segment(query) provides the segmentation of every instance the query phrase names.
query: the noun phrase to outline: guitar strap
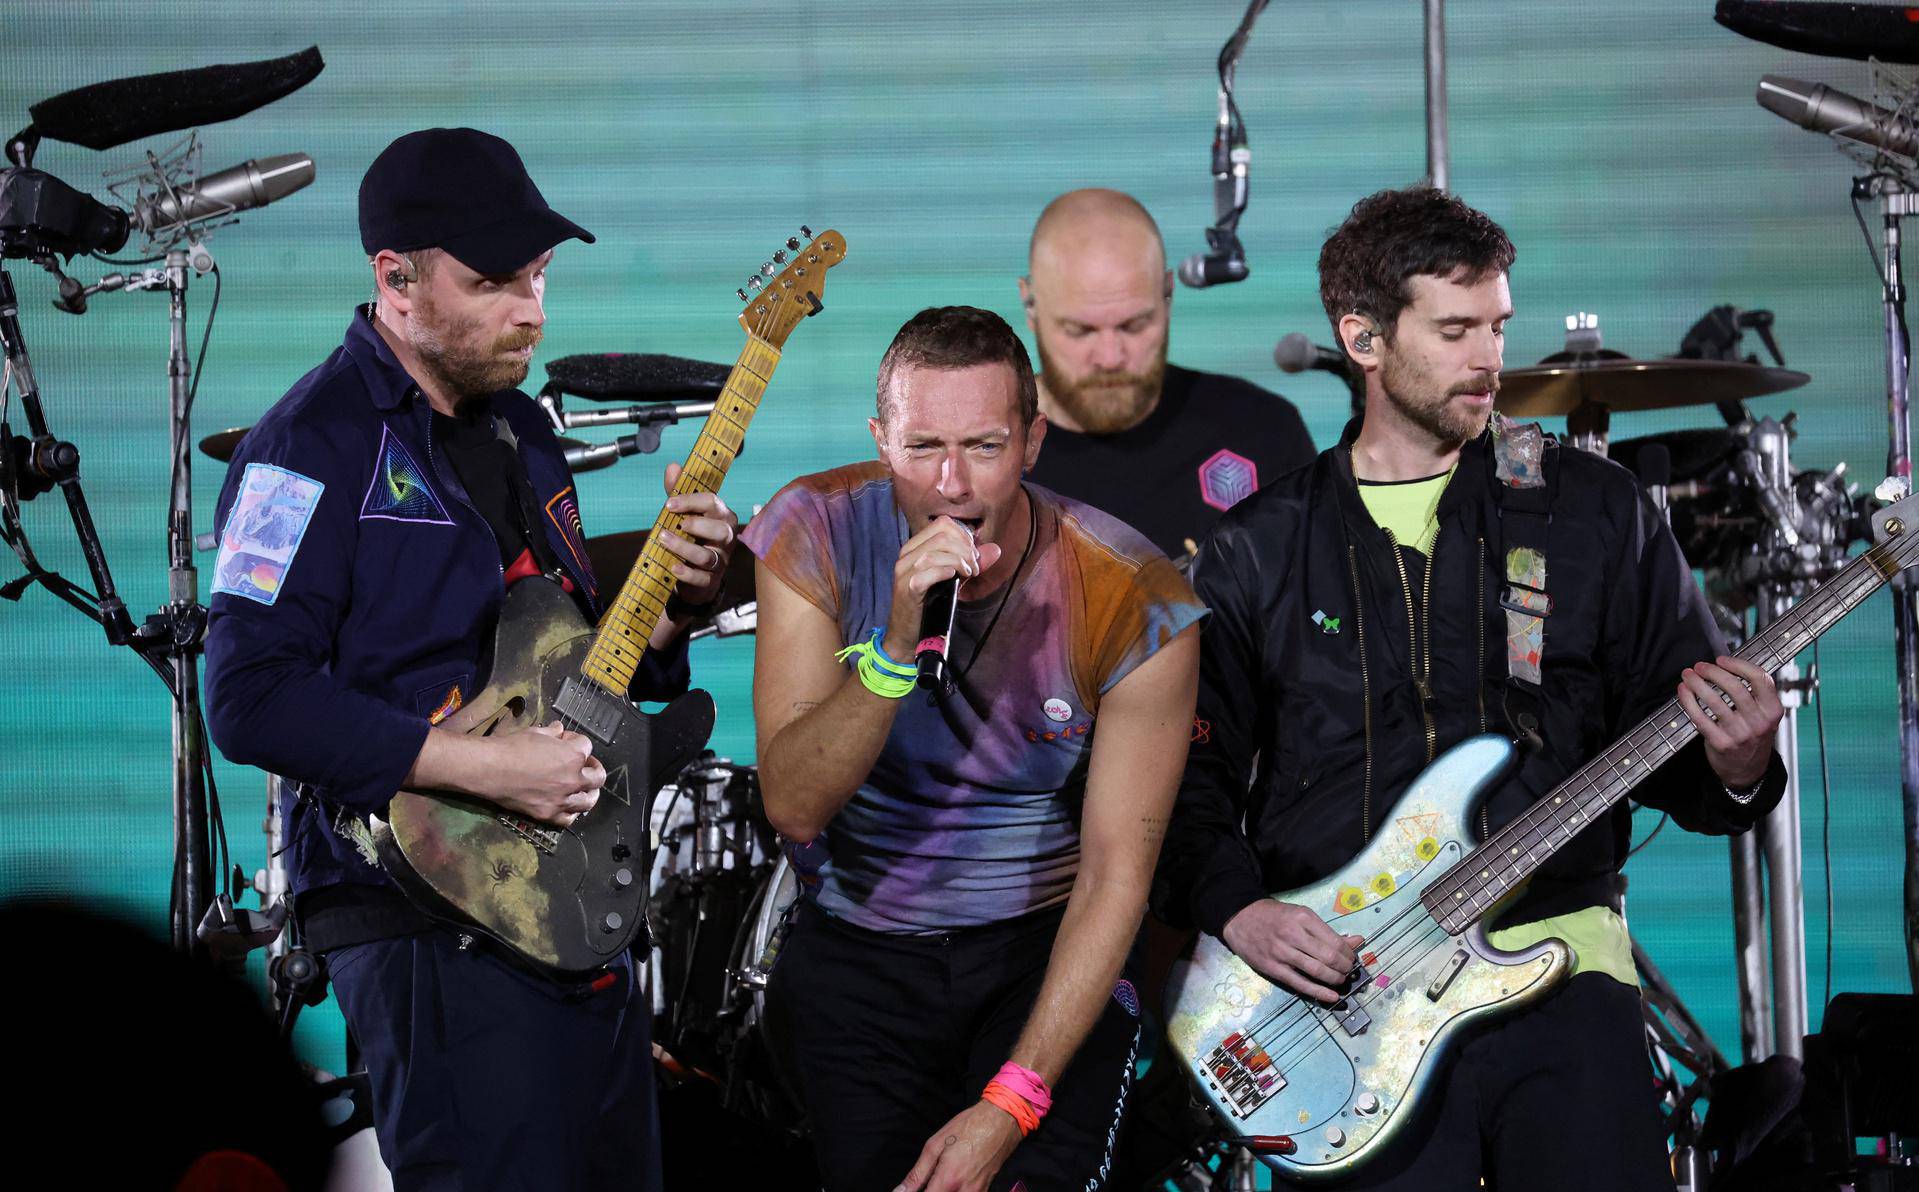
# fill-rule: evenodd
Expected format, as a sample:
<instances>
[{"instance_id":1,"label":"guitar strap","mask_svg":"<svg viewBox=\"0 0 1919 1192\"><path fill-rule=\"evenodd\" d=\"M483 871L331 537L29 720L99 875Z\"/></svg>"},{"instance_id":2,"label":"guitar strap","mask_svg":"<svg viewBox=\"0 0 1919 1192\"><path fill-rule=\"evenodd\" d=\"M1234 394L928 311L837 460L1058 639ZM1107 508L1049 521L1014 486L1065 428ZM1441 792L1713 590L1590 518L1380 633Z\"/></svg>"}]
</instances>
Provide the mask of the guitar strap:
<instances>
[{"instance_id":1,"label":"guitar strap","mask_svg":"<svg viewBox=\"0 0 1919 1192\"><path fill-rule=\"evenodd\" d=\"M1507 680L1502 707L1514 736L1529 747L1538 748L1543 696L1541 665L1546 627L1553 605L1548 586L1548 546L1558 474L1548 457L1558 446L1534 423L1519 423L1495 413L1492 420L1496 498L1503 577L1499 600L1506 623Z\"/></svg>"}]
</instances>

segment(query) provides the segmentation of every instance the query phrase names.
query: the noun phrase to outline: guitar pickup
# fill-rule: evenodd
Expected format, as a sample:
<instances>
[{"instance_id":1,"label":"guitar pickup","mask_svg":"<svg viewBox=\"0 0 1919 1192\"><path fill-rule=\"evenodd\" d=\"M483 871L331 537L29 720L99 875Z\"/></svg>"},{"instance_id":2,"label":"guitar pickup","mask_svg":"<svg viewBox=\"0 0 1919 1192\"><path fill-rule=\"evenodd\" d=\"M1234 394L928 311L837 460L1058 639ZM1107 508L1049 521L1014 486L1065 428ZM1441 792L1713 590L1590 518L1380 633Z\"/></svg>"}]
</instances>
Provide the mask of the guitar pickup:
<instances>
[{"instance_id":1,"label":"guitar pickup","mask_svg":"<svg viewBox=\"0 0 1919 1192\"><path fill-rule=\"evenodd\" d=\"M624 700L577 676L569 675L563 681L552 706L557 713L572 720L600 745L612 746L621 724L630 710Z\"/></svg>"},{"instance_id":2,"label":"guitar pickup","mask_svg":"<svg viewBox=\"0 0 1919 1192\"><path fill-rule=\"evenodd\" d=\"M1364 1007L1358 1000L1359 994L1369 987L1373 978L1363 964L1355 968L1349 977L1342 997L1330 1007L1330 1012L1341 1027L1350 1036L1359 1036L1370 1026L1371 1020Z\"/></svg>"},{"instance_id":3,"label":"guitar pickup","mask_svg":"<svg viewBox=\"0 0 1919 1192\"><path fill-rule=\"evenodd\" d=\"M1457 949L1451 956L1426 990L1426 995L1430 1001L1437 1002L1453 982L1469 958L1469 953L1464 949Z\"/></svg>"},{"instance_id":4,"label":"guitar pickup","mask_svg":"<svg viewBox=\"0 0 1919 1192\"><path fill-rule=\"evenodd\" d=\"M1211 1085L1219 1090L1228 1103L1230 1113L1236 1117L1247 1117L1287 1086L1287 1081L1272 1064L1271 1059L1264 1049L1241 1034L1235 1032L1224 1039L1206 1058L1204 1064Z\"/></svg>"}]
</instances>

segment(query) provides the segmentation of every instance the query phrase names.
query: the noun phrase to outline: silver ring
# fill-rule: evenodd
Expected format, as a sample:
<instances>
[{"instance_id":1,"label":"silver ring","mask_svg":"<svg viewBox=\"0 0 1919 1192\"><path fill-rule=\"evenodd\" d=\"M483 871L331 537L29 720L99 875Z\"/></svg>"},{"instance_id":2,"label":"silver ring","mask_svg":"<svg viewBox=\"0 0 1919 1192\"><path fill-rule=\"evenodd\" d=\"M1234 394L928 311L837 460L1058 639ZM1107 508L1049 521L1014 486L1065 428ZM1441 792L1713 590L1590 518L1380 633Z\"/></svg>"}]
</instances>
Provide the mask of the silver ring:
<instances>
[{"instance_id":1,"label":"silver ring","mask_svg":"<svg viewBox=\"0 0 1919 1192\"><path fill-rule=\"evenodd\" d=\"M715 572L719 571L723 560L723 555L717 548L709 544L706 548L711 553L712 557L711 563L708 569Z\"/></svg>"}]
</instances>

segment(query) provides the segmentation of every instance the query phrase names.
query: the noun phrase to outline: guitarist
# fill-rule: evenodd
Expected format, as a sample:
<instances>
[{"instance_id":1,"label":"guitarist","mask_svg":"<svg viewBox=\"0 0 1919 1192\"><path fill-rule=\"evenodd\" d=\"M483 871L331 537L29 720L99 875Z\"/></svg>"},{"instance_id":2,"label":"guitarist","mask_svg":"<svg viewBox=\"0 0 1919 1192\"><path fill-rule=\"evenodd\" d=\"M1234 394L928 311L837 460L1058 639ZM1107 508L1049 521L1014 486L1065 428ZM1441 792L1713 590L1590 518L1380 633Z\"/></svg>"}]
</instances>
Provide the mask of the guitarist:
<instances>
[{"instance_id":1,"label":"guitarist","mask_svg":"<svg viewBox=\"0 0 1919 1192\"><path fill-rule=\"evenodd\" d=\"M1596 455L1542 445L1526 457L1524 427L1499 447L1488 432L1512 307L1508 279L1515 249L1495 222L1442 191L1414 187L1366 197L1324 245L1319 261L1322 300L1342 347L1366 378L1365 413L1316 463L1271 485L1226 514L1198 555L1195 589L1214 614L1204 636L1196 734L1155 890L1157 908L1217 936L1253 969L1302 996L1332 1003L1366 941L1336 932L1311 910L1266 896L1318 880L1349 862L1375 833L1394 831L1393 800L1440 751L1483 731L1537 738L1516 771L1490 792L1478 839L1507 823L1674 693L1702 736L1640 785L1637 796L1692 831L1745 832L1780 798L1785 772L1771 745L1782 711L1769 675L1729 657L1676 542L1630 474ZM1394 1189L1552 1188L1622 1190L1672 1188L1647 1070L1636 977L1617 895L1631 827L1625 804L1557 851L1506 915L1492 942L1511 949L1557 935L1578 953L1571 980L1541 1003L1507 1016L1456 1051L1422 1117L1351 1186ZM1507 474L1545 496L1543 656L1523 632L1508 655L1506 551L1523 520Z\"/></svg>"},{"instance_id":2,"label":"guitarist","mask_svg":"<svg viewBox=\"0 0 1919 1192\"><path fill-rule=\"evenodd\" d=\"M1166 558L1139 534L1098 511L1024 482L1045 432L1030 361L1015 332L995 314L966 306L924 310L903 326L881 361L872 431L880 459L800 478L778 493L745 534L758 560L759 621L754 698L765 809L775 828L826 857L771 979L768 1011L786 1020L824 1181L835 1192L1097 1187L1105 1181L1139 1046L1138 992L1120 973L1137 928L1189 737L1201 608ZM912 661L929 590L963 579L947 660L956 686L943 695L915 689Z\"/></svg>"},{"instance_id":3,"label":"guitarist","mask_svg":"<svg viewBox=\"0 0 1919 1192\"><path fill-rule=\"evenodd\" d=\"M377 1137L396 1187L658 1188L648 1006L629 955L575 987L537 977L416 911L375 863L366 823L400 787L458 790L561 828L594 805L606 774L584 738L552 726L485 739L433 727L486 681L486 648L508 584L540 573L558 574L591 616L599 593L585 556L573 484L545 415L518 389L542 335L547 267L560 241L594 237L547 206L512 145L472 129L431 129L400 136L372 162L359 191L360 236L372 268L376 301L356 311L342 346L275 405L244 440L225 478L207 650L209 729L226 756L287 776L288 864L299 926L320 953L371 1080ZM693 540L671 539L681 600L697 603L715 593L738 523L715 495L672 497ZM634 687L635 697L668 698L688 685L681 615L662 618Z\"/></svg>"}]
</instances>

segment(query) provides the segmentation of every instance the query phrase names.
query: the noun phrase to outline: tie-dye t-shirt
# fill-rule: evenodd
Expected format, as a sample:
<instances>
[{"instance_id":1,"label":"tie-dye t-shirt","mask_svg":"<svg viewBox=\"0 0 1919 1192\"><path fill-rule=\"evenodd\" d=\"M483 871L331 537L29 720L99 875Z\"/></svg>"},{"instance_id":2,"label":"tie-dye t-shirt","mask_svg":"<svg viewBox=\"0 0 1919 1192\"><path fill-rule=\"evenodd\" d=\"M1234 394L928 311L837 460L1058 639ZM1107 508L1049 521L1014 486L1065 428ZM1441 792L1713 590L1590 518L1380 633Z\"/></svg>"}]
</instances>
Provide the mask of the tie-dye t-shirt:
<instances>
[{"instance_id":1,"label":"tie-dye t-shirt","mask_svg":"<svg viewBox=\"0 0 1919 1192\"><path fill-rule=\"evenodd\" d=\"M954 694L943 699L918 691L905 696L874 770L808 853L825 852L814 897L826 912L867 929L896 933L929 933L998 922L1065 902L1078 865L1080 808L1102 694L1205 612L1185 580L1145 537L1099 511L1028 483L1037 535L1016 582L975 602L962 602L949 652L958 681ZM886 468L874 461L804 477L783 488L743 533L743 541L782 581L837 621L844 642L861 641L889 618L895 560L909 533ZM1007 603L988 632L1003 595Z\"/></svg>"}]
</instances>

